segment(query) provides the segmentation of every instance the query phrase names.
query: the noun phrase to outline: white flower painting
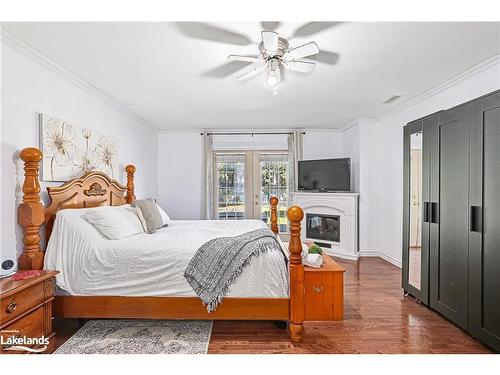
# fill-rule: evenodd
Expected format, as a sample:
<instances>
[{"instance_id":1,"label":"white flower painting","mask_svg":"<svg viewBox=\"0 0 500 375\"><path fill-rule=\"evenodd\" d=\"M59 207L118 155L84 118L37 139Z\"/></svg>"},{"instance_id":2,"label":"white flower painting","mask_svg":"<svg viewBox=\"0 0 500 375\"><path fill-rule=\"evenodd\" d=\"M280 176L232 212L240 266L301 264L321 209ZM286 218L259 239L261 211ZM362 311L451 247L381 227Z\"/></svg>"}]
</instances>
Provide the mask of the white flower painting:
<instances>
[{"instance_id":1,"label":"white flower painting","mask_svg":"<svg viewBox=\"0 0 500 375\"><path fill-rule=\"evenodd\" d=\"M43 154L42 173L42 181L58 181L62 182L82 175L91 171L102 171L114 179L117 168L118 145L116 141L95 131L72 124L45 114L39 114L41 140L40 141Z\"/></svg>"}]
</instances>

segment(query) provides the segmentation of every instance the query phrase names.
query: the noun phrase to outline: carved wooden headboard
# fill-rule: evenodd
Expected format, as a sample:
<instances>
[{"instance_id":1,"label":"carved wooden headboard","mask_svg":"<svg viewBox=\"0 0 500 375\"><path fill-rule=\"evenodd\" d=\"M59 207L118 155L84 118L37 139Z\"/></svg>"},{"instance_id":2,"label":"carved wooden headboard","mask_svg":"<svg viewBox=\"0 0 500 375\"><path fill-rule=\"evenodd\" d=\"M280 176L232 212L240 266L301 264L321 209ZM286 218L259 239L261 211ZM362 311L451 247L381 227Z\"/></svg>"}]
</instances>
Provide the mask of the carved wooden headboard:
<instances>
[{"instance_id":1,"label":"carved wooden headboard","mask_svg":"<svg viewBox=\"0 0 500 375\"><path fill-rule=\"evenodd\" d=\"M79 178L73 179L57 187L51 187L47 188L51 201L48 207L44 207L40 200L40 186L38 178L39 163L42 159L42 152L35 148L26 148L21 151L20 156L25 164L25 180L23 186L23 201L18 210L18 220L24 231L24 250L19 259L19 269L43 269L43 253L40 246L40 227L45 224L47 242L51 233L56 214L59 210L67 208L84 208L108 205L114 206L131 203L135 200L134 189L134 175L136 168L132 165L127 165L125 169L127 173L127 186L122 185L101 172L90 172Z\"/></svg>"}]
</instances>

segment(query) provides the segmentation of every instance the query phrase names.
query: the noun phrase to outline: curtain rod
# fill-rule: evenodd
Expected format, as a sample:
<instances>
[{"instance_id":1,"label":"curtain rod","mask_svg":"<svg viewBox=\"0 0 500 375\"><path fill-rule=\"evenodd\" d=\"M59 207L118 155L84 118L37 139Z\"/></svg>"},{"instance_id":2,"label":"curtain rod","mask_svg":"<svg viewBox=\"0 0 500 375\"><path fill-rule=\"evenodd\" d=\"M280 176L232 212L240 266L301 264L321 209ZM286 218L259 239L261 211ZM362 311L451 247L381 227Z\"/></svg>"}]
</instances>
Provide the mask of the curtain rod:
<instances>
[{"instance_id":1,"label":"curtain rod","mask_svg":"<svg viewBox=\"0 0 500 375\"><path fill-rule=\"evenodd\" d=\"M199 134L202 135L206 134L207 136L214 135L265 135L289 135L293 133L291 132L223 132L209 133L211 132L203 133L203 132ZM305 131L300 133L305 134Z\"/></svg>"}]
</instances>

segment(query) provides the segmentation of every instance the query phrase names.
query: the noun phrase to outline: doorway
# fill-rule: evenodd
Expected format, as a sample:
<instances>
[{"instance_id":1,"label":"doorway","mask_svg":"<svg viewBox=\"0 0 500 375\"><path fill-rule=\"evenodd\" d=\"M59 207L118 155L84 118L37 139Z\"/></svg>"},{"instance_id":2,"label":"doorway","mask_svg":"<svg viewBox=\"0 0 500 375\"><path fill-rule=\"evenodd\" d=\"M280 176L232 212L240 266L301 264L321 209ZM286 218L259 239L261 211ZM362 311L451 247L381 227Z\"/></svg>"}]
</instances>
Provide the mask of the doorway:
<instances>
[{"instance_id":1,"label":"doorway","mask_svg":"<svg viewBox=\"0 0 500 375\"><path fill-rule=\"evenodd\" d=\"M280 233L287 232L287 225L286 212L288 208L289 197L288 164L288 151L243 151L233 152L225 151L223 152L214 152L214 204L214 218L223 220L259 219L269 224L270 216L269 198L276 195L279 199L278 212L278 221Z\"/></svg>"}]
</instances>

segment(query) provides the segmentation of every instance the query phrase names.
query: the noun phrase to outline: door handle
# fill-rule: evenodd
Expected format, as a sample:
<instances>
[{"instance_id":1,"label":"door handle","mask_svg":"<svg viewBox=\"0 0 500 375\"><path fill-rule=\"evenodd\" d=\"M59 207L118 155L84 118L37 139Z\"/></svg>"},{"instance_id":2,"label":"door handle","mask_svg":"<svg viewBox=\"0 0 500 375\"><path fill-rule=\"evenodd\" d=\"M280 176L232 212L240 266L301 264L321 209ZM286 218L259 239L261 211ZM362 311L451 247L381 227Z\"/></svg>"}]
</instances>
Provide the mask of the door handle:
<instances>
[{"instance_id":1,"label":"door handle","mask_svg":"<svg viewBox=\"0 0 500 375\"><path fill-rule=\"evenodd\" d=\"M423 222L428 223L429 221L429 202L424 202L423 207Z\"/></svg>"},{"instance_id":2,"label":"door handle","mask_svg":"<svg viewBox=\"0 0 500 375\"><path fill-rule=\"evenodd\" d=\"M482 231L482 207L480 206L470 206L470 231L475 232L477 232L481 233Z\"/></svg>"},{"instance_id":3,"label":"door handle","mask_svg":"<svg viewBox=\"0 0 500 375\"><path fill-rule=\"evenodd\" d=\"M436 202L431 202L430 205L430 210L429 215L430 219L429 222L431 223L438 224L439 222L439 204Z\"/></svg>"}]
</instances>

